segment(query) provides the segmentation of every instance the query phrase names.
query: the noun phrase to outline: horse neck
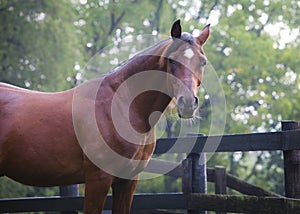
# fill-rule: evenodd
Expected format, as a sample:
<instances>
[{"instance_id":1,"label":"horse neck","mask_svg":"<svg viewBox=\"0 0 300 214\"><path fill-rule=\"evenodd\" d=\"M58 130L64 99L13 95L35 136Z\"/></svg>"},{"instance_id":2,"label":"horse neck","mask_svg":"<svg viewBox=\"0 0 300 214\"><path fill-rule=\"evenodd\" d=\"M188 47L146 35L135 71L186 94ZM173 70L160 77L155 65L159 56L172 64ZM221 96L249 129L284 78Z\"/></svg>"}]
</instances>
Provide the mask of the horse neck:
<instances>
[{"instance_id":1,"label":"horse neck","mask_svg":"<svg viewBox=\"0 0 300 214\"><path fill-rule=\"evenodd\" d=\"M146 130L153 126L148 123L148 120L151 114L156 111L163 112L171 101L171 97L167 95L167 75L165 60L162 60L163 55L165 50L169 43L167 40L151 47L129 60L123 65L115 72L110 75L114 78L113 84L116 91L120 85L127 81L129 82L126 87L131 95L134 95L135 98L130 104L132 110L131 114L137 115L143 121L147 121ZM159 118L153 117L151 123L156 123ZM143 89L146 89L143 93ZM153 90L146 90L151 89Z\"/></svg>"}]
</instances>

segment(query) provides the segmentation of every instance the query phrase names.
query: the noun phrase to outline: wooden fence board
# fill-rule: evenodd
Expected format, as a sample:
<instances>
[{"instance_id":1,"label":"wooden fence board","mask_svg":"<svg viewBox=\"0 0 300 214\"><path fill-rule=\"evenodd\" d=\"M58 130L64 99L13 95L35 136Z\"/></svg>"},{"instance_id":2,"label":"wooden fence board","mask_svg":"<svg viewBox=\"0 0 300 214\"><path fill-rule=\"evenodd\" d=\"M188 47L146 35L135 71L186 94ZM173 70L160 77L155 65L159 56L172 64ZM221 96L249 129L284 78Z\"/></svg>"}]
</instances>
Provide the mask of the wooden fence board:
<instances>
[{"instance_id":1,"label":"wooden fence board","mask_svg":"<svg viewBox=\"0 0 300 214\"><path fill-rule=\"evenodd\" d=\"M194 210L198 209L207 210L214 210L219 212L268 213L300 213L300 200L278 197L233 196L223 195L180 194L166 193L168 194L138 194L134 196L132 210L153 209L185 209ZM167 153L185 153L220 152L251 151L281 150L283 151L300 150L300 130L290 130L281 132L241 134L218 136L192 136L181 138L158 139L156 148L154 153L158 154ZM32 198L0 199L0 212L27 212L50 211L81 211L83 208L83 197L36 197ZM245 185L243 182L236 184L235 178L227 175L227 185L235 190ZM178 177L184 177L186 173L181 166L177 166L168 174ZM108 196L104 209L111 209L111 196ZM213 176L214 171L207 169L208 180L214 180ZM152 172L161 162L157 162L148 169ZM273 195L273 193L267 192L260 192L261 195ZM168 163L167 169L173 166L173 163ZM254 189L247 184L246 188ZM214 148L215 143L218 143L218 147ZM166 169L161 168L160 171L166 171ZM256 193L260 188L254 191Z\"/></svg>"},{"instance_id":2,"label":"wooden fence board","mask_svg":"<svg viewBox=\"0 0 300 214\"><path fill-rule=\"evenodd\" d=\"M157 143L154 154L173 153L186 153L219 152L251 151L259 151L284 150L282 151L291 150L300 150L300 130L294 130L292 131L284 131L276 132L258 133L240 134L217 136L201 136L193 137L195 136L176 138L163 138L157 140ZM205 144L209 138L209 142L220 142L218 147L216 150L208 145ZM193 147L191 151L188 150ZM174 147L175 143L177 145Z\"/></svg>"},{"instance_id":3,"label":"wooden fence board","mask_svg":"<svg viewBox=\"0 0 300 214\"><path fill-rule=\"evenodd\" d=\"M34 197L20 198L0 199L0 213L23 212L55 211L83 211L83 203L84 197L79 196L77 197ZM187 209L187 196L183 194L173 193L167 193L165 194L135 194L134 197L132 207L133 210L162 209ZM112 198L110 194L106 201L104 209L107 210L111 210Z\"/></svg>"},{"instance_id":4,"label":"wooden fence board","mask_svg":"<svg viewBox=\"0 0 300 214\"><path fill-rule=\"evenodd\" d=\"M18 198L0 199L0 211L1 213L6 212L4 213L19 212L28 212L51 211L81 211L83 207L83 197L28 197L26 198Z\"/></svg>"},{"instance_id":5,"label":"wooden fence board","mask_svg":"<svg viewBox=\"0 0 300 214\"><path fill-rule=\"evenodd\" d=\"M188 205L189 209L199 209L215 211L222 212L249 213L279 214L283 214L290 213L296 214L300 212L300 200L287 198L266 197L246 196L219 195L203 194L192 194L189 196Z\"/></svg>"},{"instance_id":6,"label":"wooden fence board","mask_svg":"<svg viewBox=\"0 0 300 214\"><path fill-rule=\"evenodd\" d=\"M167 175L175 177L182 177L183 173L182 167L181 166L181 162L180 164L173 162L164 160L156 159L150 159L150 160L147 166L144 170L144 172L148 172L153 173Z\"/></svg>"},{"instance_id":7,"label":"wooden fence board","mask_svg":"<svg viewBox=\"0 0 300 214\"><path fill-rule=\"evenodd\" d=\"M226 178L227 179L219 179L219 183L221 182L225 182L226 186L239 192L247 195L260 196L282 197L284 197L280 195L270 191L266 190L255 185L249 183L237 177L227 173L225 174ZM186 182L186 176L187 176L192 172L185 171L184 173L184 169L181 164L177 166L179 164L168 161L160 160L153 160L149 162L150 164L151 165L146 167L145 172L148 172L160 174L168 169L173 167L175 169L165 174L167 175L175 177L180 177L185 178L183 181L184 186L190 186L185 183ZM206 169L207 181L211 182L218 183L215 178L216 174L214 168L206 167ZM222 192L216 192L221 194L225 192L227 190L223 188ZM185 170L192 170L190 169L186 169L185 167Z\"/></svg>"},{"instance_id":8,"label":"wooden fence board","mask_svg":"<svg viewBox=\"0 0 300 214\"><path fill-rule=\"evenodd\" d=\"M236 190L241 193L243 194L255 196L261 196L282 197L284 196L282 196L273 192L266 190L255 185L249 183L237 177L230 174L227 174L226 177L227 183L227 187Z\"/></svg>"},{"instance_id":9,"label":"wooden fence board","mask_svg":"<svg viewBox=\"0 0 300 214\"><path fill-rule=\"evenodd\" d=\"M166 209L188 209L192 210L195 209L212 210L222 212L234 212L251 213L255 212L259 213L272 214L291 213L295 214L300 212L300 200L287 198L262 197L248 196L210 195L212 194L192 194L188 196L181 194L169 194L139 194L134 196L132 208L133 210ZM27 212L50 211L82 211L83 205L83 197L45 197L41 198L35 197L33 198L1 199L0 200L0 212ZM104 209L111 209L111 196L109 196Z\"/></svg>"}]
</instances>

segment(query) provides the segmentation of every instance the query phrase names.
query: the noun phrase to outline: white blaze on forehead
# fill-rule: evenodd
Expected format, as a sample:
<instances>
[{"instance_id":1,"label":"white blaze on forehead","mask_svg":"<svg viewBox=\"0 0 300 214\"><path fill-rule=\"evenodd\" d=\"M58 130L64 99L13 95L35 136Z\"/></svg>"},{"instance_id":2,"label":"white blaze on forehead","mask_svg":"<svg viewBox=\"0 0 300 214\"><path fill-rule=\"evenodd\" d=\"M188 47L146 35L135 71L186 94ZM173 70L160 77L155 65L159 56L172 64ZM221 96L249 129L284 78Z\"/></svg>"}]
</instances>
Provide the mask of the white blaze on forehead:
<instances>
[{"instance_id":1,"label":"white blaze on forehead","mask_svg":"<svg viewBox=\"0 0 300 214\"><path fill-rule=\"evenodd\" d=\"M186 49L184 52L184 56L188 58L189 59L191 59L194 55L194 53L192 49L190 48Z\"/></svg>"}]
</instances>

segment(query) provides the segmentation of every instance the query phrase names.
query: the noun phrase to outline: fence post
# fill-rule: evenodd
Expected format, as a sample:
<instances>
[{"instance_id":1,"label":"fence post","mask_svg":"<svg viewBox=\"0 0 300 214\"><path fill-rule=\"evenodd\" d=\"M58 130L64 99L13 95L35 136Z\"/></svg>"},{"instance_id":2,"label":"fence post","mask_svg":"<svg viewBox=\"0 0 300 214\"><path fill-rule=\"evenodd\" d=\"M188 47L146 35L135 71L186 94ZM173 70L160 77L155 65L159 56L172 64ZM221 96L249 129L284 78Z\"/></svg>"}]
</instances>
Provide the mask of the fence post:
<instances>
[{"instance_id":1,"label":"fence post","mask_svg":"<svg viewBox=\"0 0 300 214\"><path fill-rule=\"evenodd\" d=\"M227 183L227 178L226 171L225 167L221 166L215 166L214 173L215 191L216 194L225 194L227 193L226 189ZM224 214L227 212L216 212L216 214Z\"/></svg>"},{"instance_id":2,"label":"fence post","mask_svg":"<svg viewBox=\"0 0 300 214\"><path fill-rule=\"evenodd\" d=\"M287 197L300 199L300 150L289 150L283 152L284 158L284 164L285 184L285 196ZM291 121L282 121L282 129L283 131L300 129L300 124L299 122Z\"/></svg>"},{"instance_id":3,"label":"fence post","mask_svg":"<svg viewBox=\"0 0 300 214\"><path fill-rule=\"evenodd\" d=\"M63 197L65 197L78 196L79 192L78 194L78 186L76 183L76 185L60 186L59 188L60 192L60 196ZM61 214L76 214L79 212L73 211L62 211Z\"/></svg>"},{"instance_id":4,"label":"fence post","mask_svg":"<svg viewBox=\"0 0 300 214\"><path fill-rule=\"evenodd\" d=\"M182 185L183 193L188 195L192 193L206 193L206 180L207 182L206 173L206 167L205 156L204 152L200 157L200 154L191 153L188 156L182 163L183 171L184 171L182 179ZM188 210L188 214L205 214L208 212L204 211L192 210ZM199 164L199 160L202 164Z\"/></svg>"},{"instance_id":5,"label":"fence post","mask_svg":"<svg viewBox=\"0 0 300 214\"><path fill-rule=\"evenodd\" d=\"M218 194L225 194L227 193L226 189L227 183L226 175L226 171L225 167L221 166L215 166L214 180L215 182L215 193Z\"/></svg>"}]
</instances>

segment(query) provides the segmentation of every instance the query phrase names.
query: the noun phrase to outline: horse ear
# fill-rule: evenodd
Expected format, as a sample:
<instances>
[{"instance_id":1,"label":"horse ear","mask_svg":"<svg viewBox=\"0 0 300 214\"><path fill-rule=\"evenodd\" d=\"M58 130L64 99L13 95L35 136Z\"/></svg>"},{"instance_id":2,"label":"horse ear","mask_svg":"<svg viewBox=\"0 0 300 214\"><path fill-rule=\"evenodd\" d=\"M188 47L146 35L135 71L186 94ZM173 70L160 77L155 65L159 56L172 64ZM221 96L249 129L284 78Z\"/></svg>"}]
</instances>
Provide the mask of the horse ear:
<instances>
[{"instance_id":1,"label":"horse ear","mask_svg":"<svg viewBox=\"0 0 300 214\"><path fill-rule=\"evenodd\" d=\"M201 46L203 46L209 37L210 33L210 24L208 24L203 30L200 35L196 38L196 42Z\"/></svg>"},{"instance_id":2,"label":"horse ear","mask_svg":"<svg viewBox=\"0 0 300 214\"><path fill-rule=\"evenodd\" d=\"M171 30L171 35L173 39L175 38L179 38L181 37L182 29L180 24L180 20L178 20L174 22L172 27Z\"/></svg>"}]
</instances>

